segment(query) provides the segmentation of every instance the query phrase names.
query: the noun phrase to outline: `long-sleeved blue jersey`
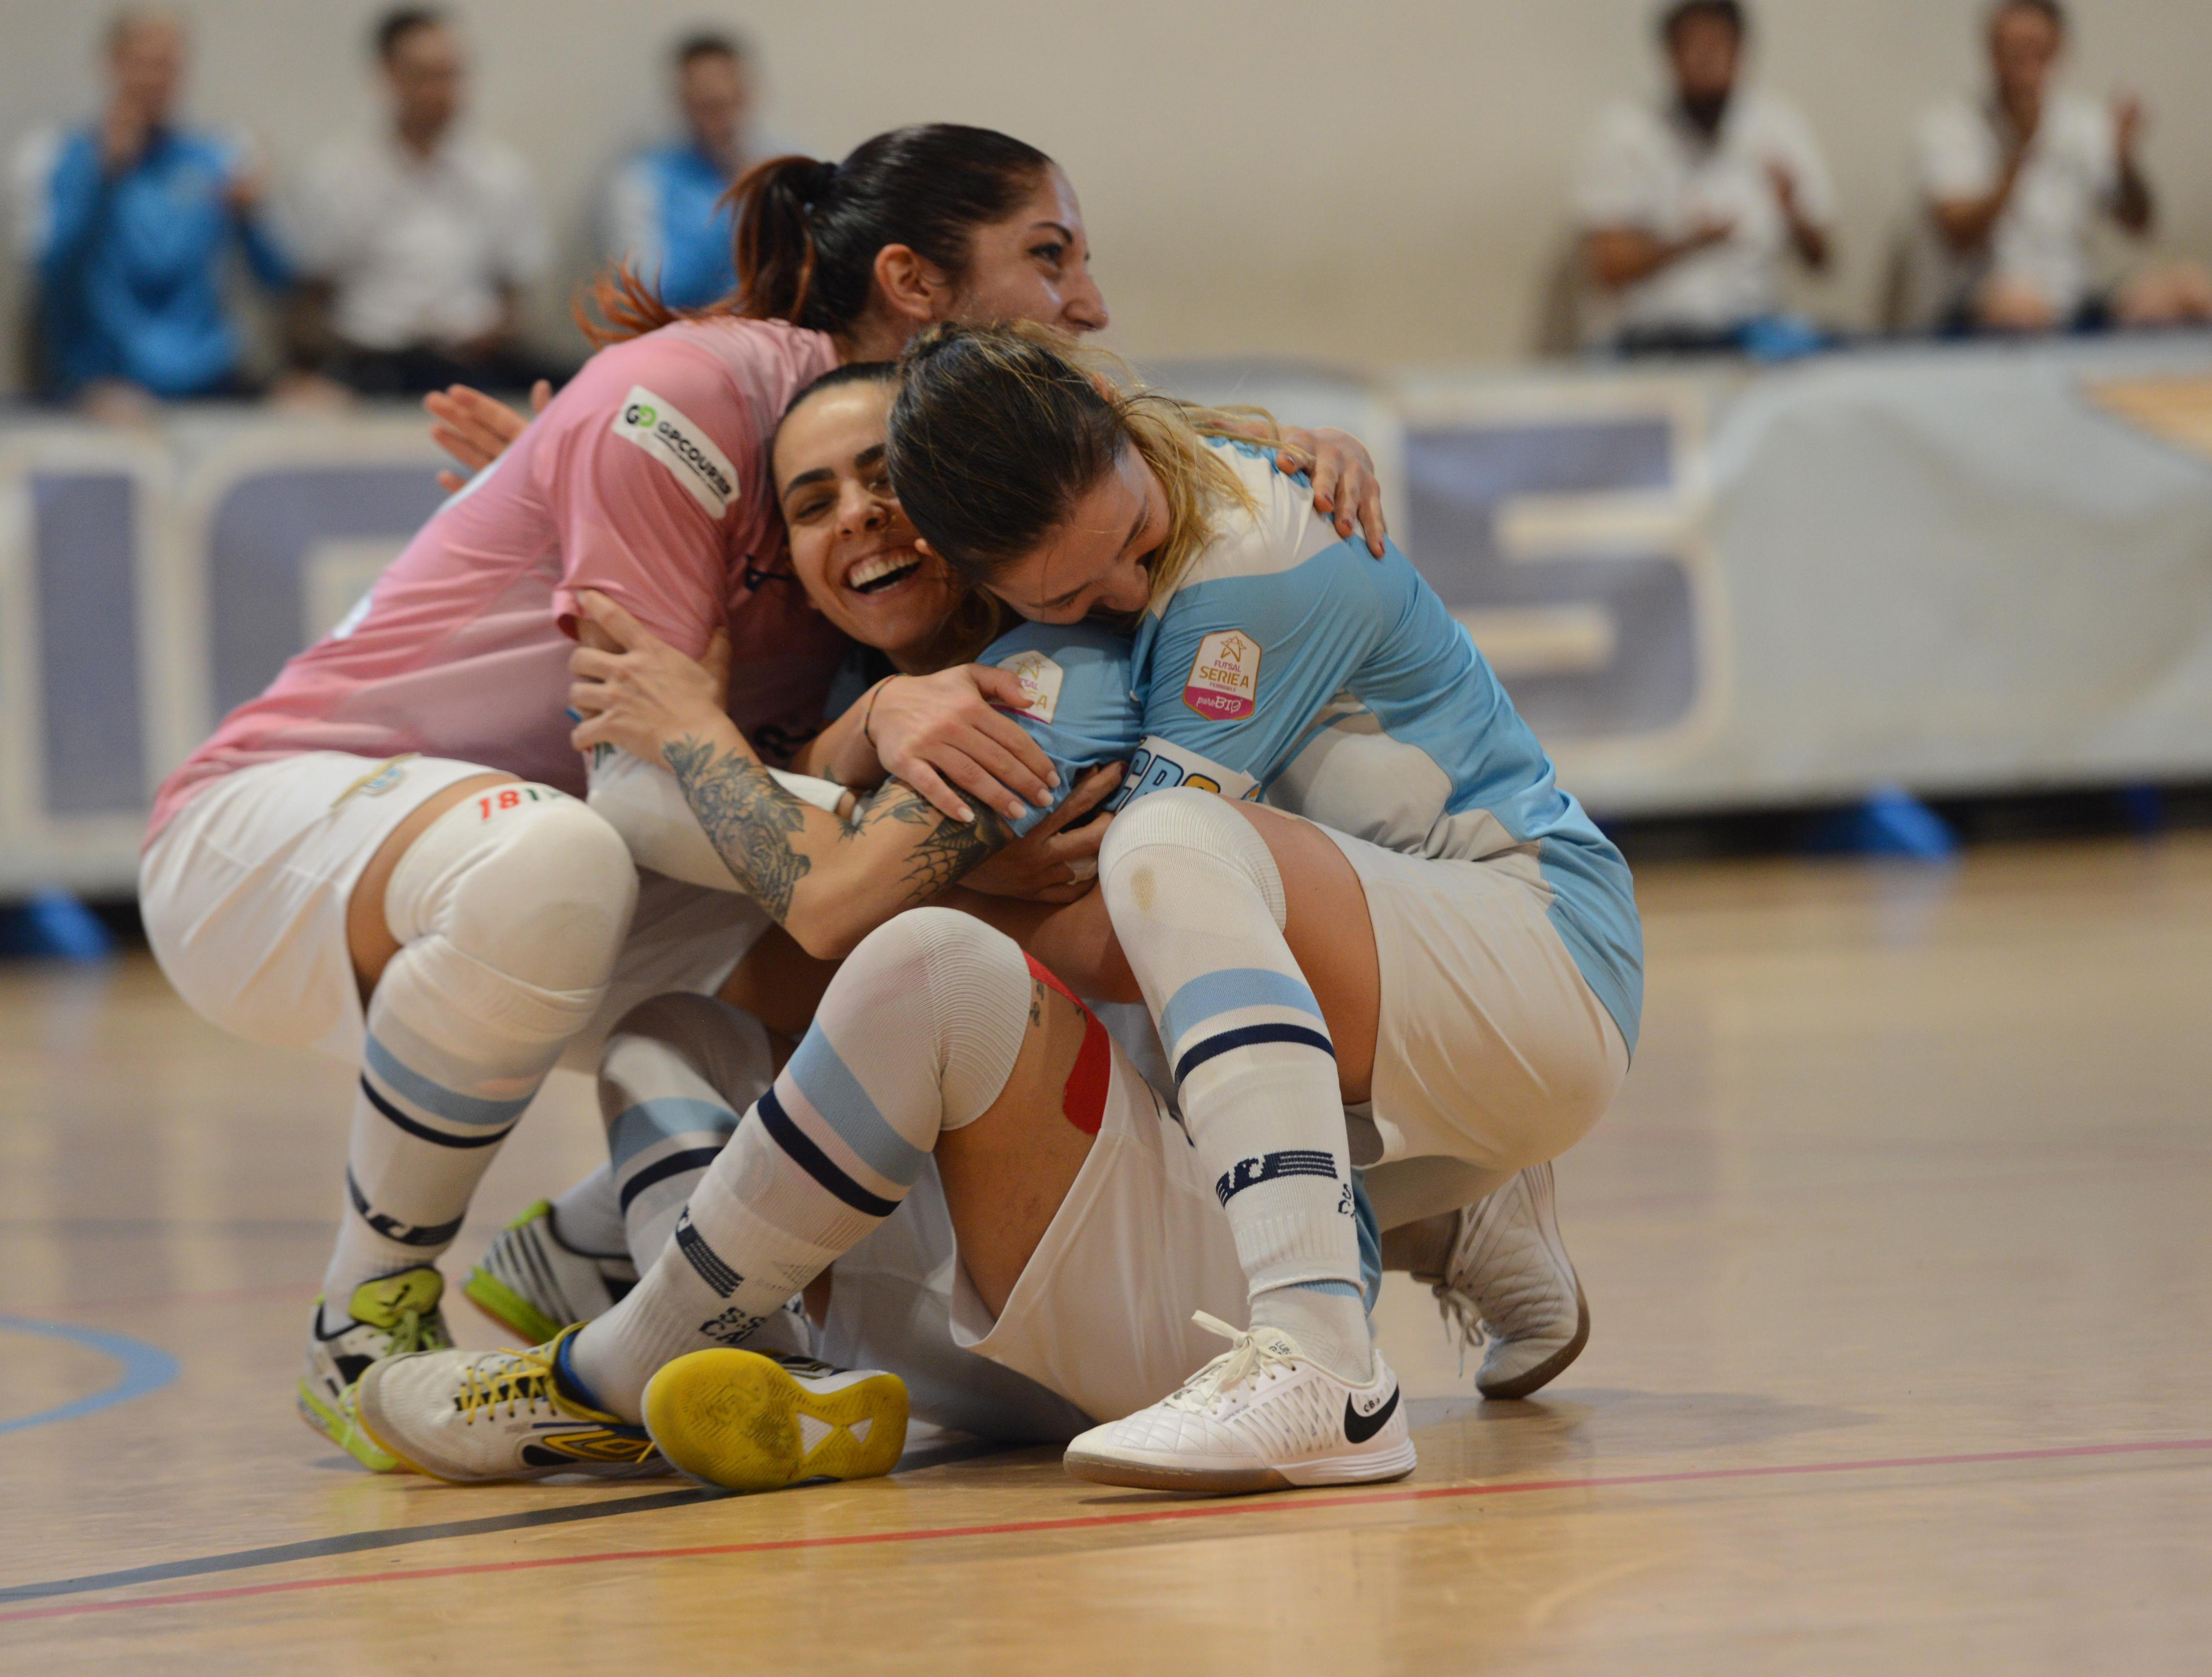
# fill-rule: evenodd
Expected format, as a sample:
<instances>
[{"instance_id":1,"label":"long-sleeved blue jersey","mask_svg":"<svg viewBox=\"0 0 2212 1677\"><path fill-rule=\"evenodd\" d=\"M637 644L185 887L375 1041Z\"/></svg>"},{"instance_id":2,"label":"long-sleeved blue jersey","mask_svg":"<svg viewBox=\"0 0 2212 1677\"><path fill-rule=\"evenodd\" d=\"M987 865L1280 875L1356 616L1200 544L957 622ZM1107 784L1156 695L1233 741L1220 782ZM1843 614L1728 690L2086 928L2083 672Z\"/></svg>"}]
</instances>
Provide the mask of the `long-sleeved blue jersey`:
<instances>
[{"instance_id":1,"label":"long-sleeved blue jersey","mask_svg":"<svg viewBox=\"0 0 2212 1677\"><path fill-rule=\"evenodd\" d=\"M1556 782L1553 766L1467 633L1394 544L1379 561L1313 512L1307 480L1281 475L1267 450L1221 443L1253 506L1221 511L1214 539L1143 618L1133 641L1094 625L1024 625L994 645L983 660L1017 671L1034 695L1024 723L1061 770L1063 789L1085 766L1119 759L1131 765L1115 805L1162 787L1188 784L1267 803L1388 848L1439 859L1477 860L1517 849L1534 854L1552 897L1547 914L1581 972L1634 1048L1642 1001L1642 938L1628 868L1620 853Z\"/></svg>"}]
</instances>

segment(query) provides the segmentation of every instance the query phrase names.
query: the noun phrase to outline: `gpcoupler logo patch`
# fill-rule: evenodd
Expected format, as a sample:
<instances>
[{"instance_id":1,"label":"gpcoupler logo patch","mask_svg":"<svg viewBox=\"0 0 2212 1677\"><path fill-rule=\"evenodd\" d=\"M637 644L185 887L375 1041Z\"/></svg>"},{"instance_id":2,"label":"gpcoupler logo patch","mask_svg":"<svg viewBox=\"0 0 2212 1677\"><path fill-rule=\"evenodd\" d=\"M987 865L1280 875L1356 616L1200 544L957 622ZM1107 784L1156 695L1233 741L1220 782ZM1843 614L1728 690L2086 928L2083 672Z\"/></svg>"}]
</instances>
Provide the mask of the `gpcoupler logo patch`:
<instances>
[{"instance_id":1,"label":"gpcoupler logo patch","mask_svg":"<svg viewBox=\"0 0 2212 1677\"><path fill-rule=\"evenodd\" d=\"M659 461L714 519L720 519L738 497L737 472L732 462L701 428L672 404L642 386L632 386L611 427L615 434L634 444Z\"/></svg>"},{"instance_id":2,"label":"gpcoupler logo patch","mask_svg":"<svg viewBox=\"0 0 2212 1677\"><path fill-rule=\"evenodd\" d=\"M1251 717L1256 711L1256 688L1261 655L1260 644L1241 630L1212 632L1203 637L1186 683L1182 701L1191 709L1214 720L1236 721Z\"/></svg>"}]
</instances>

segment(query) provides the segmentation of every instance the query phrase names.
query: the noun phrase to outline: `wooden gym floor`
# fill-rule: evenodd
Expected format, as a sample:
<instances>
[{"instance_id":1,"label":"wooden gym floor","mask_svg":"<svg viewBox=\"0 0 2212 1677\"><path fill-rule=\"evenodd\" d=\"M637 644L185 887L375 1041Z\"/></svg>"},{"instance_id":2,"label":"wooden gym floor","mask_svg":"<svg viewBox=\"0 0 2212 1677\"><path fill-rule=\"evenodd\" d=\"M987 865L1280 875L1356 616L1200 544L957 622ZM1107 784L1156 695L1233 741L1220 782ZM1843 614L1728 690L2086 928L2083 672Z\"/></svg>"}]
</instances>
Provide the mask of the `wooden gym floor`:
<instances>
[{"instance_id":1,"label":"wooden gym floor","mask_svg":"<svg viewBox=\"0 0 2212 1677\"><path fill-rule=\"evenodd\" d=\"M1049 1452L962 1457L944 1443L890 1480L725 1500L664 1484L468 1489L362 1474L295 1420L289 1390L337 1185L346 1071L228 1041L185 1012L143 957L104 971L0 970L0 1668L352 1672L725 1670L1525 1672L2202 1672L2212 1645L2212 841L1979 852L1956 869L1774 863L1645 871L1652 982L1641 1055L1619 1109L1560 1168L1565 1226L1594 1303L1595 1334L1583 1360L1537 1401L1474 1402L1425 1296L1395 1278L1382 1328L1415 1403L1420 1470L1403 1486L1215 1502L1110 1492L1065 1480ZM595 1127L567 1109L536 1115L500 1163L456 1256L465 1262L499 1220L592 1161ZM491 1342L464 1305L456 1328Z\"/></svg>"}]
</instances>

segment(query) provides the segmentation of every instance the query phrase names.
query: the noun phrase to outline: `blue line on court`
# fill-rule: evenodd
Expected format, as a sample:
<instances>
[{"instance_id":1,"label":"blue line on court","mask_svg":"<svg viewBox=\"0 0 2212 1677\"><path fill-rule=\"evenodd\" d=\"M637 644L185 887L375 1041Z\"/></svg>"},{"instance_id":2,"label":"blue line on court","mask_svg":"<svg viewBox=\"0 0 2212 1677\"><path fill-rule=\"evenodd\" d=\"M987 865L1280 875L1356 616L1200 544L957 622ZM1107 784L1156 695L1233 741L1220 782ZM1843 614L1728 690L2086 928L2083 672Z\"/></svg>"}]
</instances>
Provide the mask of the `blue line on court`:
<instances>
[{"instance_id":1,"label":"blue line on court","mask_svg":"<svg viewBox=\"0 0 2212 1677\"><path fill-rule=\"evenodd\" d=\"M96 1393L26 1416L0 1420L0 1435L76 1418L158 1391L176 1379L180 1367L176 1358L159 1348L119 1334L64 1323L0 1315L0 1329L66 1340L99 1352L120 1364L120 1375L111 1385Z\"/></svg>"}]
</instances>

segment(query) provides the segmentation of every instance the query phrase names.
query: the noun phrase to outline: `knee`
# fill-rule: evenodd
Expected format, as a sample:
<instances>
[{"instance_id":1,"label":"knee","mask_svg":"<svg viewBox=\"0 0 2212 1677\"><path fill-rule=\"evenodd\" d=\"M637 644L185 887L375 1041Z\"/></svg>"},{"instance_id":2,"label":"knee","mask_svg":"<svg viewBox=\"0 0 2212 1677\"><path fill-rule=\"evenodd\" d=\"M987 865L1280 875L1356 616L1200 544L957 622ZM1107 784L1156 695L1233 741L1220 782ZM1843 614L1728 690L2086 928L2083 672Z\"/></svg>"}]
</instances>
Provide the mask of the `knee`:
<instances>
[{"instance_id":1,"label":"knee","mask_svg":"<svg viewBox=\"0 0 2212 1677\"><path fill-rule=\"evenodd\" d=\"M860 986L924 996L945 987L970 988L994 975L1018 969L1026 983L1027 965L1018 944L972 915L950 908L925 907L902 913L868 933L847 958L832 985L833 990Z\"/></svg>"},{"instance_id":2,"label":"knee","mask_svg":"<svg viewBox=\"0 0 2212 1677\"><path fill-rule=\"evenodd\" d=\"M476 801L458 805L427 829L403 858L386 891L386 914L392 934L404 944L435 933L486 966L548 990L589 989L605 984L635 908L636 872L623 840L611 824L579 801L549 788L525 787L521 803L486 811Z\"/></svg>"},{"instance_id":3,"label":"knee","mask_svg":"<svg viewBox=\"0 0 2212 1677\"><path fill-rule=\"evenodd\" d=\"M1279 871L1264 839L1239 811L1218 795L1188 788L1173 788L1142 797L1115 816L1100 850L1100 886L1117 927L1129 916L1153 914L1168 886L1162 870L1178 856L1204 857L1246 878L1264 898L1279 929L1285 920L1284 890ZM1208 870L1202 889L1218 889L1234 879L1217 868Z\"/></svg>"}]
</instances>

